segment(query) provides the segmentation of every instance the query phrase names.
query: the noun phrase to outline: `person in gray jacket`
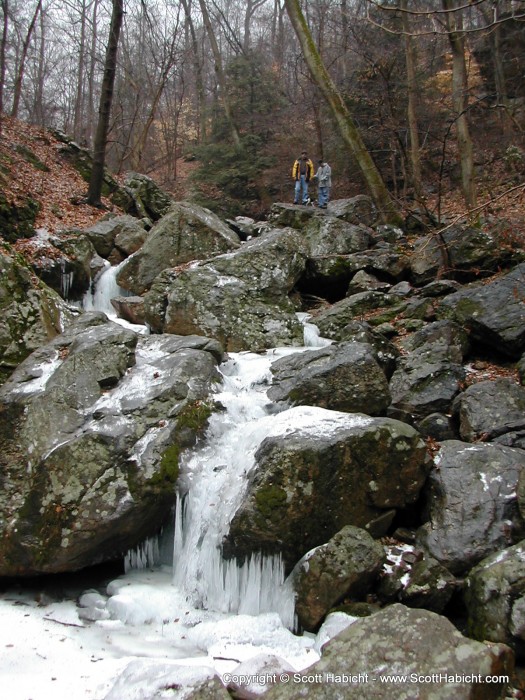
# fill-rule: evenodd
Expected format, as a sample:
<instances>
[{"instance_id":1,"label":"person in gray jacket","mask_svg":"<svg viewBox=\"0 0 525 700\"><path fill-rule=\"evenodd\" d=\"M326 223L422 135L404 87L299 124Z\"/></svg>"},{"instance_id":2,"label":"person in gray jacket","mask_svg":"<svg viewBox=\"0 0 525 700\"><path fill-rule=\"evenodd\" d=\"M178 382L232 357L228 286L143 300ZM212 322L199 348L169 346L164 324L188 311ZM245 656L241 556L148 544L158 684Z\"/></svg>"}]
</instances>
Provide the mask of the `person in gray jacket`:
<instances>
[{"instance_id":1,"label":"person in gray jacket","mask_svg":"<svg viewBox=\"0 0 525 700\"><path fill-rule=\"evenodd\" d=\"M324 159L319 159L318 163L319 165L317 172L314 176L318 184L318 206L321 208L326 208L330 197L330 192L332 184L331 179L331 168Z\"/></svg>"}]
</instances>

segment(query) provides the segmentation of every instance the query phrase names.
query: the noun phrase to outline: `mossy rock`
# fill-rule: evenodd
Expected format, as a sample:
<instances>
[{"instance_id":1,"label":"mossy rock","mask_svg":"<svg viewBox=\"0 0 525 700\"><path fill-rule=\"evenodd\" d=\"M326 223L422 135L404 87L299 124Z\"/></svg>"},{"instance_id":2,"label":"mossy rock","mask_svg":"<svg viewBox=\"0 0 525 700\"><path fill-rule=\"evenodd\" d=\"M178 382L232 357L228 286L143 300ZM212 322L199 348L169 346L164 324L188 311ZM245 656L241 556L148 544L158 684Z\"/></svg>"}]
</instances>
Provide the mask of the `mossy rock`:
<instances>
[{"instance_id":1,"label":"mossy rock","mask_svg":"<svg viewBox=\"0 0 525 700\"><path fill-rule=\"evenodd\" d=\"M20 144L16 146L16 151L31 165L35 168L41 171L45 172L49 172L50 168L41 161L30 149L23 145Z\"/></svg>"},{"instance_id":2,"label":"mossy rock","mask_svg":"<svg viewBox=\"0 0 525 700\"><path fill-rule=\"evenodd\" d=\"M22 204L16 204L9 202L4 194L0 192L0 230L2 238L7 241L12 243L21 238L29 238L33 236L35 232L35 223L39 210L39 204L34 200L28 197Z\"/></svg>"}]
</instances>

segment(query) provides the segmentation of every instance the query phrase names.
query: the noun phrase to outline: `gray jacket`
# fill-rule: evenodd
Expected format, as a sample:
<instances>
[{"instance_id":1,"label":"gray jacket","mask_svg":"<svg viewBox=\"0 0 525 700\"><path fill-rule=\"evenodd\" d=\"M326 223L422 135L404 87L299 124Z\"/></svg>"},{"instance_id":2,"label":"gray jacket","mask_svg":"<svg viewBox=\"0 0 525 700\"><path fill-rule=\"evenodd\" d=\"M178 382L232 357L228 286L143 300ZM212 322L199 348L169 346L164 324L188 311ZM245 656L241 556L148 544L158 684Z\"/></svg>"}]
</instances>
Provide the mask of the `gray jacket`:
<instances>
[{"instance_id":1,"label":"gray jacket","mask_svg":"<svg viewBox=\"0 0 525 700\"><path fill-rule=\"evenodd\" d=\"M319 187L326 187L331 188L332 184L331 179L331 167L326 163L324 163L319 167L315 177L317 179Z\"/></svg>"}]
</instances>

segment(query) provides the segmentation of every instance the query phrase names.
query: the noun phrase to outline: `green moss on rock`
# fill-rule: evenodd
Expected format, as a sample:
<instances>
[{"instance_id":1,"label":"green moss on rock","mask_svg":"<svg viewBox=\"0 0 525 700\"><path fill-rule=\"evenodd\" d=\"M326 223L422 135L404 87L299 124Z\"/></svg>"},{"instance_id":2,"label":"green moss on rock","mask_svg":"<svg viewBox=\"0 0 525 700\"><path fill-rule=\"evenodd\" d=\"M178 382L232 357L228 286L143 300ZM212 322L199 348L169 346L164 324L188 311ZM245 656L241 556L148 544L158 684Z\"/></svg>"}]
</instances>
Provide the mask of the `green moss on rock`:
<instances>
[{"instance_id":1,"label":"green moss on rock","mask_svg":"<svg viewBox=\"0 0 525 700\"><path fill-rule=\"evenodd\" d=\"M258 490L255 497L257 508L264 518L270 518L275 510L281 508L286 502L287 498L286 491L281 487L277 485L269 485Z\"/></svg>"},{"instance_id":2,"label":"green moss on rock","mask_svg":"<svg viewBox=\"0 0 525 700\"><path fill-rule=\"evenodd\" d=\"M16 204L7 200L6 196L0 192L0 229L2 233L2 238L9 242L14 242L20 238L27 238L34 235L35 220L39 210L39 205L35 200L28 198L22 203Z\"/></svg>"}]
</instances>

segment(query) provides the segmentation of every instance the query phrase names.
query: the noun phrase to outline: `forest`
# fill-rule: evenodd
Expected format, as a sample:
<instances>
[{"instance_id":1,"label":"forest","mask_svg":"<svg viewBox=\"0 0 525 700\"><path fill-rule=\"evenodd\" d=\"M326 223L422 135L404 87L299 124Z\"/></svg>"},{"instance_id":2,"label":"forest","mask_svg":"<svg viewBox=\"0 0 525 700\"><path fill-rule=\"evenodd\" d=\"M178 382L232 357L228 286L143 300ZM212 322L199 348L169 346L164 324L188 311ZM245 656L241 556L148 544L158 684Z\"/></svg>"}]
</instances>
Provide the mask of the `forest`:
<instances>
[{"instance_id":1,"label":"forest","mask_svg":"<svg viewBox=\"0 0 525 700\"><path fill-rule=\"evenodd\" d=\"M193 199L223 215L264 216L273 201L291 201L291 164L304 147L312 159L325 158L333 168L335 198L369 192L391 220L415 211L420 221L441 222L444 212L473 217L509 209L523 195L525 99L525 3L514 0L388 0L384 3L373 0L134 0L2 0L2 38L0 48L0 113L40 126L61 130L95 153L95 160L117 175L134 170L149 175L175 196L191 194Z\"/></svg>"}]
</instances>

